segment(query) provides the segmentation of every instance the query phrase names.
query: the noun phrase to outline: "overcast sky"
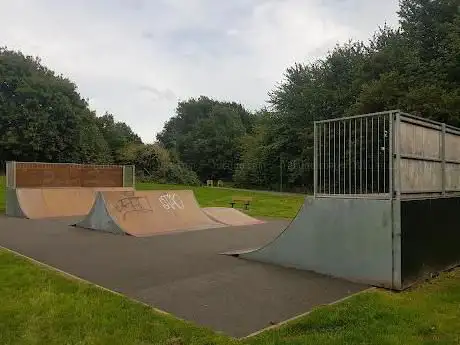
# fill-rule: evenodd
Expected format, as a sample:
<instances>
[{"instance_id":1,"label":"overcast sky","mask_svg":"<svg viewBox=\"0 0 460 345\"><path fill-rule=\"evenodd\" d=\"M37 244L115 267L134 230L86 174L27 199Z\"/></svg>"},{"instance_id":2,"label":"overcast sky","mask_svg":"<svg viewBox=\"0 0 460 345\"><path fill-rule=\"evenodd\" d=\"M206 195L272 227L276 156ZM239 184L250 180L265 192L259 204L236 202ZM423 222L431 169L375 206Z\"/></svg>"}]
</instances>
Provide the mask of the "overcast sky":
<instances>
[{"instance_id":1,"label":"overcast sky","mask_svg":"<svg viewBox=\"0 0 460 345\"><path fill-rule=\"evenodd\" d=\"M336 44L352 39L366 40L385 22L393 27L397 25L398 0L124 0L0 0L0 45L31 55L39 56L47 67L69 78L78 85L78 90L83 97L89 99L90 107L100 115L107 111L113 113L116 119L127 123L147 142L153 142L156 133L161 130L165 121L173 115L178 101L203 95L222 100L230 100L240 102L251 111L265 105L268 92L282 79L285 69L295 62L308 62L323 56Z\"/></svg>"}]
</instances>

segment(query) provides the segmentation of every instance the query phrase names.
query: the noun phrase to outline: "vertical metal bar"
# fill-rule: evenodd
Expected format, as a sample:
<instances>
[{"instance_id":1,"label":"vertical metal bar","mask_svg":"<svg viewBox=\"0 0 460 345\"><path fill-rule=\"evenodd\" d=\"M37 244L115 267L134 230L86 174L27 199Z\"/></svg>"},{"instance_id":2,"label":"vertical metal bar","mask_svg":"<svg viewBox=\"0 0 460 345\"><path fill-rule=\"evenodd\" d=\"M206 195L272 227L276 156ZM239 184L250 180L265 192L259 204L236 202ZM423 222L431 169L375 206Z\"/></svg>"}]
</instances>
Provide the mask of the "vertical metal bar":
<instances>
[{"instance_id":1,"label":"vertical metal bar","mask_svg":"<svg viewBox=\"0 0 460 345\"><path fill-rule=\"evenodd\" d=\"M338 130L339 134L338 141L338 194L342 193L341 192L341 125L340 127L341 122L338 122Z\"/></svg>"},{"instance_id":2,"label":"vertical metal bar","mask_svg":"<svg viewBox=\"0 0 460 345\"><path fill-rule=\"evenodd\" d=\"M5 169L6 167L6 187L9 188L10 188L10 176L9 178L10 172L10 168L11 170L10 165L11 164L8 160L6 163Z\"/></svg>"},{"instance_id":3,"label":"vertical metal bar","mask_svg":"<svg viewBox=\"0 0 460 345\"><path fill-rule=\"evenodd\" d=\"M387 156L389 160L388 166L389 164L388 171L389 175L388 178L389 184L388 184L390 200L394 198L394 180L393 176L394 162L394 148L393 150L394 142L394 117L395 113L391 112L390 111L389 124L389 128L388 126L389 134L389 141L388 139L389 147Z\"/></svg>"},{"instance_id":4,"label":"vertical metal bar","mask_svg":"<svg viewBox=\"0 0 460 345\"><path fill-rule=\"evenodd\" d=\"M124 164L122 167L122 187L126 187L125 178L126 178L125 174L126 176L125 171L126 167Z\"/></svg>"},{"instance_id":5,"label":"vertical metal bar","mask_svg":"<svg viewBox=\"0 0 460 345\"><path fill-rule=\"evenodd\" d=\"M316 198L317 192L317 167L318 169L317 164L317 124L318 123L314 122L314 195Z\"/></svg>"},{"instance_id":6,"label":"vertical metal bar","mask_svg":"<svg viewBox=\"0 0 460 345\"><path fill-rule=\"evenodd\" d=\"M375 146L374 139L374 117L371 117L371 193L374 193L374 172L375 168L374 155L374 144Z\"/></svg>"},{"instance_id":7,"label":"vertical metal bar","mask_svg":"<svg viewBox=\"0 0 460 345\"><path fill-rule=\"evenodd\" d=\"M446 124L444 123L442 124L441 141L441 149L442 169L442 195L446 195Z\"/></svg>"},{"instance_id":8,"label":"vertical metal bar","mask_svg":"<svg viewBox=\"0 0 460 345\"><path fill-rule=\"evenodd\" d=\"M386 144L386 140L388 133L386 125L386 116L384 116L383 119L383 193L386 193L386 176L387 178L386 169L386 161L387 151Z\"/></svg>"},{"instance_id":9,"label":"vertical metal bar","mask_svg":"<svg viewBox=\"0 0 460 345\"><path fill-rule=\"evenodd\" d=\"M357 194L357 121L358 120L354 119L354 161L354 194Z\"/></svg>"},{"instance_id":10,"label":"vertical metal bar","mask_svg":"<svg viewBox=\"0 0 460 345\"><path fill-rule=\"evenodd\" d=\"M135 190L136 186L136 180L135 169L135 165L132 165L132 177L133 181L132 182L133 186L132 186Z\"/></svg>"},{"instance_id":11,"label":"vertical metal bar","mask_svg":"<svg viewBox=\"0 0 460 345\"><path fill-rule=\"evenodd\" d=\"M331 160L330 162L331 154L331 133L330 122L328 122L328 133L329 131L328 138L328 189L327 193L330 194L331 194L331 186L330 188L331 180Z\"/></svg>"},{"instance_id":12,"label":"vertical metal bar","mask_svg":"<svg viewBox=\"0 0 460 345\"><path fill-rule=\"evenodd\" d=\"M363 150L362 141L363 137L362 132L362 118L360 118L360 194L363 194L363 171L362 156Z\"/></svg>"},{"instance_id":13,"label":"vertical metal bar","mask_svg":"<svg viewBox=\"0 0 460 345\"><path fill-rule=\"evenodd\" d=\"M334 194L336 194L336 176L337 172L336 161L336 137L337 133L336 128L336 122L333 122L334 128L333 126L334 136L334 145L333 149L334 159L334 186L333 191L334 189Z\"/></svg>"},{"instance_id":14,"label":"vertical metal bar","mask_svg":"<svg viewBox=\"0 0 460 345\"><path fill-rule=\"evenodd\" d=\"M351 134L351 124L352 120L347 121L349 122L349 180L348 193L351 194L352 194L352 174L351 155Z\"/></svg>"},{"instance_id":15,"label":"vertical metal bar","mask_svg":"<svg viewBox=\"0 0 460 345\"><path fill-rule=\"evenodd\" d=\"M317 191L319 195L320 194L324 191L321 190L322 182L321 184L323 175L321 169L322 168L321 163L321 158L322 160L321 153L321 123L318 123L317 125L316 132L318 135L318 139L316 142L318 146L318 181L317 179L318 187Z\"/></svg>"},{"instance_id":16,"label":"vertical metal bar","mask_svg":"<svg viewBox=\"0 0 460 345\"><path fill-rule=\"evenodd\" d=\"M343 149L342 147L343 155L343 194L345 194L347 193L346 189L347 175L347 163L346 158L347 160L347 155L346 150L345 150L347 146L346 142L347 134L347 126L345 121L343 121Z\"/></svg>"},{"instance_id":17,"label":"vertical metal bar","mask_svg":"<svg viewBox=\"0 0 460 345\"><path fill-rule=\"evenodd\" d=\"M323 124L323 161L324 165L323 178L323 193L327 192L326 191L326 179L327 181L326 174L326 135L326 126L327 125Z\"/></svg>"},{"instance_id":18,"label":"vertical metal bar","mask_svg":"<svg viewBox=\"0 0 460 345\"><path fill-rule=\"evenodd\" d=\"M378 116L377 119L377 193L380 193L380 116Z\"/></svg>"},{"instance_id":19,"label":"vertical metal bar","mask_svg":"<svg viewBox=\"0 0 460 345\"><path fill-rule=\"evenodd\" d=\"M395 171L396 175L396 199L400 199L402 191L401 184L401 139L400 134L401 136L401 116L399 112L396 115L396 128L395 126L396 131L395 136L396 140L396 144L394 148L396 151L396 167Z\"/></svg>"},{"instance_id":20,"label":"vertical metal bar","mask_svg":"<svg viewBox=\"0 0 460 345\"><path fill-rule=\"evenodd\" d=\"M365 140L366 149L365 154L365 160L366 164L365 173L365 192L367 195L368 191L368 119L366 116L365 121L366 122L365 125L366 129Z\"/></svg>"}]
</instances>

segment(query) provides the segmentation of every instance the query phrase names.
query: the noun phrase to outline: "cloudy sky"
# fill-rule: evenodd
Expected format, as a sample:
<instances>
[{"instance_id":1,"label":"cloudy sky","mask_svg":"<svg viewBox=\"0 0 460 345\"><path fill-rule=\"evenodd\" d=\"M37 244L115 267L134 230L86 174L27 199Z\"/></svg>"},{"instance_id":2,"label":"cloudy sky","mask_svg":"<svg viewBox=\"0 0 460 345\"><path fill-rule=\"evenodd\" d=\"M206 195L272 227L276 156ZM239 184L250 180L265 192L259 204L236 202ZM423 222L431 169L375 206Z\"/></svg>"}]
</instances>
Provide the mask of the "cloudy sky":
<instances>
[{"instance_id":1,"label":"cloudy sky","mask_svg":"<svg viewBox=\"0 0 460 345\"><path fill-rule=\"evenodd\" d=\"M295 62L308 62L323 56L336 44L352 39L368 40L377 28L385 23L393 26L397 25L398 0L111 0L0 0L0 45L31 55L39 56L47 67L68 77L78 85L78 91L101 116L106 111L112 112L117 120L126 122L147 142L152 142L157 132L161 130L165 121L173 115L178 101L201 95L240 102L251 111L264 105L269 91L282 79L285 69Z\"/></svg>"}]
</instances>

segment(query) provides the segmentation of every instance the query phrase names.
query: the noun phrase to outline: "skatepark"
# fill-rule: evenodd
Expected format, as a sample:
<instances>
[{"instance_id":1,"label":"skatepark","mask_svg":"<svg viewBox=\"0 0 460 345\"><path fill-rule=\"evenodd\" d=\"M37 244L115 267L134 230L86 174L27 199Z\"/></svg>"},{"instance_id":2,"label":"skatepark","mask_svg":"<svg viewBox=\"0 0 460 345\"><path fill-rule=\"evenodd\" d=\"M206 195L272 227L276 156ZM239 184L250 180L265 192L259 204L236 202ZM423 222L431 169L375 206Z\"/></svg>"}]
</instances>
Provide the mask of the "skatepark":
<instances>
[{"instance_id":1,"label":"skatepark","mask_svg":"<svg viewBox=\"0 0 460 345\"><path fill-rule=\"evenodd\" d=\"M233 208L201 208L191 190L135 190L135 167L17 162L9 162L7 170L6 216L0 217L0 245L50 266L140 301L178 317L235 337L244 337L307 312L318 306L338 301L373 286L402 290L428 275L453 267L459 262L456 212L460 183L455 170L446 171L445 164L456 165L458 130L394 111L315 123L315 195L307 197L293 221L262 221ZM362 148L354 138L362 136L363 118L365 127L379 128ZM450 226L440 229L431 219L436 211ZM419 165L443 165L442 177L435 175L436 166L427 172ZM364 163L369 166L363 178L356 167ZM326 135L336 124L341 128L333 138ZM433 143L441 143L442 149L433 149ZM436 161L432 152L444 154ZM338 164L340 170L330 168Z\"/></svg>"}]
</instances>

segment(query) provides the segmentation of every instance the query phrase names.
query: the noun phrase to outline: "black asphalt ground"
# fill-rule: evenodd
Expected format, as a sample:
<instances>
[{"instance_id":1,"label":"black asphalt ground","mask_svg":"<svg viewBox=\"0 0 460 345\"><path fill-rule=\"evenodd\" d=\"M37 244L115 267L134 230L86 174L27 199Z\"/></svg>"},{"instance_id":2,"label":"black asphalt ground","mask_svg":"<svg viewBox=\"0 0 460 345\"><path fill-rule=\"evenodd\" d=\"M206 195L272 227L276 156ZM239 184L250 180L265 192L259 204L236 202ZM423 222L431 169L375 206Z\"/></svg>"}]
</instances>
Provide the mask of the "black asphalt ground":
<instances>
[{"instance_id":1,"label":"black asphalt ground","mask_svg":"<svg viewBox=\"0 0 460 345\"><path fill-rule=\"evenodd\" d=\"M227 251L257 247L273 239L289 222L275 221L248 227L221 228L142 238L101 233L68 226L69 220L29 220L0 216L0 245L79 277L146 303L182 318L235 337L243 337L264 328L308 311L315 306L332 302L368 287L310 272L289 269L218 254Z\"/></svg>"}]
</instances>

